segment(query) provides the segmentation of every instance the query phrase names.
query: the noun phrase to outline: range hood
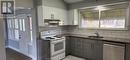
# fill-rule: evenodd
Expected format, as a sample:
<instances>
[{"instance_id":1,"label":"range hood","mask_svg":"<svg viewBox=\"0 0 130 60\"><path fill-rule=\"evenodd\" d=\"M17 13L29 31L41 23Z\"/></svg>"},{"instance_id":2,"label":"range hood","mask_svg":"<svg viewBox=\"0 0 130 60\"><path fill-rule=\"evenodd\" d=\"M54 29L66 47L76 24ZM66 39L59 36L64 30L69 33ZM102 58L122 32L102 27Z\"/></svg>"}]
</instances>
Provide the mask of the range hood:
<instances>
[{"instance_id":1,"label":"range hood","mask_svg":"<svg viewBox=\"0 0 130 60\"><path fill-rule=\"evenodd\" d=\"M59 26L61 21L62 20L56 19L44 19L44 22L46 26Z\"/></svg>"}]
</instances>

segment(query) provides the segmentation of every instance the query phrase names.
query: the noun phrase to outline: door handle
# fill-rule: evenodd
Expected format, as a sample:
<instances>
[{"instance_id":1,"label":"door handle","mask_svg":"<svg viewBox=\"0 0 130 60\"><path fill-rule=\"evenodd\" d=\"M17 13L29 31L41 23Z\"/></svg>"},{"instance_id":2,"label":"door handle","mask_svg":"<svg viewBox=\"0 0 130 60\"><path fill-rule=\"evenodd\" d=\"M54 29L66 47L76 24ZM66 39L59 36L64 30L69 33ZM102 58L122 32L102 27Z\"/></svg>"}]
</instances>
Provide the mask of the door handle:
<instances>
[{"instance_id":1,"label":"door handle","mask_svg":"<svg viewBox=\"0 0 130 60\"><path fill-rule=\"evenodd\" d=\"M19 35L19 39L21 39L21 35Z\"/></svg>"}]
</instances>

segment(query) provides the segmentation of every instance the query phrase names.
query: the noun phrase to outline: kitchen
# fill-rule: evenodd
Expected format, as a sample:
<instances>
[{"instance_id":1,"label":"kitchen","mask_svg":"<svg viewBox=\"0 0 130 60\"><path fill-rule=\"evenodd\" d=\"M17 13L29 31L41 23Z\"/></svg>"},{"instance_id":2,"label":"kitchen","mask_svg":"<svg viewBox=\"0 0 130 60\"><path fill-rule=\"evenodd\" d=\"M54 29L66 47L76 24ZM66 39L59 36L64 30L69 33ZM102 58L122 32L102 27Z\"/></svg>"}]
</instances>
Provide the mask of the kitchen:
<instances>
[{"instance_id":1,"label":"kitchen","mask_svg":"<svg viewBox=\"0 0 130 60\"><path fill-rule=\"evenodd\" d=\"M7 42L6 48L9 48L16 51L23 55L27 56L30 59L26 59L28 60L32 59L33 60L130 60L130 20L129 22L130 16L129 18L130 10L130 1L128 0L76 0L25 0L19 1L21 0L16 0L15 2L16 8L15 13L17 14L12 17L14 18L7 18L6 25L5 23L7 30L7 38L6 44ZM17 57L16 56L16 60L20 60L18 59L24 60L24 59ZM13 54L9 53L11 55L11 59ZM9 17L11 16L6 16Z\"/></svg>"},{"instance_id":2,"label":"kitchen","mask_svg":"<svg viewBox=\"0 0 130 60\"><path fill-rule=\"evenodd\" d=\"M39 35L39 39L37 43L38 53L38 60L61 60L59 59L68 60L114 60L129 60L130 44L129 46L130 40L130 33L129 28L130 24L129 17L129 1L125 0L114 0L116 1L108 0L83 0L58 0L42 0L44 1L39 1L38 4L39 4L37 9L38 17ZM61 40L58 44L58 42L56 42L53 46L52 43L55 38ZM62 46L61 50L57 51L55 51L56 48L56 50ZM54 57L53 53L56 53L55 57ZM45 21L48 20L47 22ZM61 20L59 21L56 20ZM62 45L61 43L62 41ZM42 45L42 49L41 47ZM57 45L57 49L56 47Z\"/></svg>"}]
</instances>

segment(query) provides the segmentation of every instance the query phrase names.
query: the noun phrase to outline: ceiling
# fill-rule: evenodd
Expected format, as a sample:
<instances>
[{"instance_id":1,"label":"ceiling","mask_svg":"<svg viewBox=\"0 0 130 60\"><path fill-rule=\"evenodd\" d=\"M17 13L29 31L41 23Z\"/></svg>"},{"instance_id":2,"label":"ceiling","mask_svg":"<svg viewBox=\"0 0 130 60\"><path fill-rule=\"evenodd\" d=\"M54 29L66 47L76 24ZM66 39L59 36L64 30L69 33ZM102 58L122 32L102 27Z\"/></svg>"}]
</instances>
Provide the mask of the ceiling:
<instances>
[{"instance_id":1,"label":"ceiling","mask_svg":"<svg viewBox=\"0 0 130 60\"><path fill-rule=\"evenodd\" d=\"M98 1L114 1L112 0L64 0L65 2L70 4L71 3L75 3L83 1L91 2ZM126 0L115 0L118 1L128 1Z\"/></svg>"},{"instance_id":2,"label":"ceiling","mask_svg":"<svg viewBox=\"0 0 130 60\"><path fill-rule=\"evenodd\" d=\"M83 0L63 0L67 3L74 3L82 1L85 1Z\"/></svg>"}]
</instances>

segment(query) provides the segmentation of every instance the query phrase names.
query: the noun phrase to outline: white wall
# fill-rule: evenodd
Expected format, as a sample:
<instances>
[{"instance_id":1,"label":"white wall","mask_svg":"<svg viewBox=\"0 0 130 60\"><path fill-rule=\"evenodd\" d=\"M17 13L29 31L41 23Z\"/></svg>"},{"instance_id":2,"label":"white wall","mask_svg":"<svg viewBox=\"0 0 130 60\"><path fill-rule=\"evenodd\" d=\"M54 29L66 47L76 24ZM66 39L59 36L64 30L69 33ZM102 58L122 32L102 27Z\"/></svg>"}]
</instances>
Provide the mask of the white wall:
<instances>
[{"instance_id":1,"label":"white wall","mask_svg":"<svg viewBox=\"0 0 130 60\"><path fill-rule=\"evenodd\" d=\"M66 9L67 8L65 2L62 0L43 0L43 5L46 6L58 8L62 9Z\"/></svg>"},{"instance_id":2,"label":"white wall","mask_svg":"<svg viewBox=\"0 0 130 60\"><path fill-rule=\"evenodd\" d=\"M15 4L16 8L33 8L33 3L32 5L33 1L34 0L15 0Z\"/></svg>"},{"instance_id":3,"label":"white wall","mask_svg":"<svg viewBox=\"0 0 130 60\"><path fill-rule=\"evenodd\" d=\"M3 15L2 17L0 12L0 60L6 60L6 56L5 43L5 32L4 34L5 30L5 24L4 26L5 22L3 19ZM0 0L3 1L7 1L5 0ZM7 0L9 1L11 0ZM1 2L0 5L1 6ZM0 8L1 8L2 7L0 7Z\"/></svg>"},{"instance_id":4,"label":"white wall","mask_svg":"<svg viewBox=\"0 0 130 60\"><path fill-rule=\"evenodd\" d=\"M4 33L5 32L4 27L4 20L0 18L0 60L6 60L5 48L5 44Z\"/></svg>"},{"instance_id":5,"label":"white wall","mask_svg":"<svg viewBox=\"0 0 130 60\"><path fill-rule=\"evenodd\" d=\"M37 15L38 19L38 26L44 26L43 13L43 9L42 5L38 5L40 6L37 6L37 13L38 17Z\"/></svg>"}]
</instances>

